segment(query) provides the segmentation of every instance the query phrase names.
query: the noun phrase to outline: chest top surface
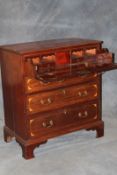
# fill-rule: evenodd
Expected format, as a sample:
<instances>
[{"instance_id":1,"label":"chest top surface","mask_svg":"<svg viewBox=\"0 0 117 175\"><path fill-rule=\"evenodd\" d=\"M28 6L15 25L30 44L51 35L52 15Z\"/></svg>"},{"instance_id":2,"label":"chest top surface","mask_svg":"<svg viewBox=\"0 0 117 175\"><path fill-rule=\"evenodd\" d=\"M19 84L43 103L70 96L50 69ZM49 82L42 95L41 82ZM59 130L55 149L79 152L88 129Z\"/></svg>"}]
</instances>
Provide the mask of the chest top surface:
<instances>
[{"instance_id":1,"label":"chest top surface","mask_svg":"<svg viewBox=\"0 0 117 175\"><path fill-rule=\"evenodd\" d=\"M8 50L12 52L14 52L20 54L27 54L41 51L45 51L63 48L63 49L66 48L71 48L77 46L83 46L90 45L101 44L102 42L103 41L95 40L86 39L76 38L67 38L65 39L59 39L47 40L32 42L23 43L13 44L1 46L2 49L4 50Z\"/></svg>"}]
</instances>

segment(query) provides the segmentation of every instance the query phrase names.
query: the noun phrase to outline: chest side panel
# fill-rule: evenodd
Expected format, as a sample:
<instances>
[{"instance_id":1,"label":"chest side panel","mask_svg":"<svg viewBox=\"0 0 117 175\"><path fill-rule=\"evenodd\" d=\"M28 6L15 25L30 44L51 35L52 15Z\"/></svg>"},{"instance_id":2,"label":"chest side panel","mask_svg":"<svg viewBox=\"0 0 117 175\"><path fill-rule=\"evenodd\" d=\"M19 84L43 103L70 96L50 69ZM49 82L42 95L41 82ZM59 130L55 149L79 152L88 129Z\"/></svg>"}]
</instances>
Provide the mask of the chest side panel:
<instances>
[{"instance_id":1,"label":"chest side panel","mask_svg":"<svg viewBox=\"0 0 117 175\"><path fill-rule=\"evenodd\" d=\"M25 96L23 95L24 90L23 81L23 67L22 58L21 56L11 52L1 50L1 65L2 79L3 91L4 103L5 121L5 125L14 132L14 133L23 137L25 137L26 134L25 129L24 107L24 100Z\"/></svg>"}]
</instances>

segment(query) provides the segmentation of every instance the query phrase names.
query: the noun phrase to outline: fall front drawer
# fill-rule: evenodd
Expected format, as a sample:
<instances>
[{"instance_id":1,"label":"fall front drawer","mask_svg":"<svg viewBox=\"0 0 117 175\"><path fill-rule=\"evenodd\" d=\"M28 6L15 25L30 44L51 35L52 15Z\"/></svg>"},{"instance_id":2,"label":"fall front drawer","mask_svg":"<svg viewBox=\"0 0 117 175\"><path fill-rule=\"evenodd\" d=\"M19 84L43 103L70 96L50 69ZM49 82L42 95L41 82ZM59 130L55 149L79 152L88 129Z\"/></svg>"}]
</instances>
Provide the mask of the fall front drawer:
<instances>
[{"instance_id":1,"label":"fall front drawer","mask_svg":"<svg viewBox=\"0 0 117 175\"><path fill-rule=\"evenodd\" d=\"M78 102L87 101L97 98L98 94L98 83L96 82L90 82L92 83L88 83L78 86L73 86L65 88L60 88L60 89L48 92L35 94L36 95L31 95L27 96L27 100L26 105L27 113L30 114L45 111L53 109L56 109L67 105L74 104Z\"/></svg>"},{"instance_id":2,"label":"fall front drawer","mask_svg":"<svg viewBox=\"0 0 117 175\"><path fill-rule=\"evenodd\" d=\"M29 120L30 136L34 137L39 136L43 137L41 136L45 135L47 138L48 136L48 135L52 134L52 132L57 130L61 131L63 127L64 129L69 126L74 125L74 126L84 124L87 122L92 122L97 120L98 116L98 105L96 101L92 102L94 103L84 104L80 106L78 104L70 106L66 108L65 107L55 111L49 112L51 113L46 113L37 115L37 117Z\"/></svg>"}]
</instances>

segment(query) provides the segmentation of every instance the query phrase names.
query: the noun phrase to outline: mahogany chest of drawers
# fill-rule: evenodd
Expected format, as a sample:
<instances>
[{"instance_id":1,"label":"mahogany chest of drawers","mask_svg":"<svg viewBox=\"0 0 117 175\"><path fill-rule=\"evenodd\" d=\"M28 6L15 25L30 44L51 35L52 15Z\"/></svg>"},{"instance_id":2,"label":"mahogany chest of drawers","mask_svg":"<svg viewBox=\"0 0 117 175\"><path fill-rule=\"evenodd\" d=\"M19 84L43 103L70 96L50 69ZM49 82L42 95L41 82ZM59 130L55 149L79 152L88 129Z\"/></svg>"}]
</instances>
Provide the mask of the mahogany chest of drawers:
<instances>
[{"instance_id":1,"label":"mahogany chest of drawers","mask_svg":"<svg viewBox=\"0 0 117 175\"><path fill-rule=\"evenodd\" d=\"M104 135L104 122L102 121L101 110L101 94L102 72L113 69L117 69L117 65L114 61L113 56L108 50L102 48L102 41L73 38L68 39L63 39L42 41L1 46L0 51L1 68L4 104L5 123L4 130L4 139L7 143L14 137L21 146L24 158L27 159L34 157L33 151L35 147L45 142L50 138L51 138L74 131L83 129L90 130L96 130L98 138Z\"/></svg>"}]
</instances>

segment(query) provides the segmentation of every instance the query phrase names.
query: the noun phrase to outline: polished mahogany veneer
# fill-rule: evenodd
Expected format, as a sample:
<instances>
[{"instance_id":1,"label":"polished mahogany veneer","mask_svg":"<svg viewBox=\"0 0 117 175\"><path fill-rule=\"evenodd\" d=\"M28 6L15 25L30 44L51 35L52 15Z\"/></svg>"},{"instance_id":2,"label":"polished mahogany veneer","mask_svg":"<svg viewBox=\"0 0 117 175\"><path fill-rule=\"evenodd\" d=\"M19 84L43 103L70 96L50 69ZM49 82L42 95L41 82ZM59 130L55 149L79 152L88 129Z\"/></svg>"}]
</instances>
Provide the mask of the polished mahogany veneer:
<instances>
[{"instance_id":1,"label":"polished mahogany veneer","mask_svg":"<svg viewBox=\"0 0 117 175\"><path fill-rule=\"evenodd\" d=\"M114 61L113 54L106 49L102 48L103 41L73 38L67 39L60 39L17 44L7 45L0 47L0 55L2 79L3 91L5 120L4 133L4 140L7 142L11 141L14 136L16 140L21 146L24 159L28 159L34 157L33 151L35 147L47 142L48 139L64 134L83 129L90 130L96 130L98 138L104 135L104 123L102 120L101 112L102 104L101 106L102 90L102 72L110 70L117 69L117 65Z\"/></svg>"}]
</instances>

